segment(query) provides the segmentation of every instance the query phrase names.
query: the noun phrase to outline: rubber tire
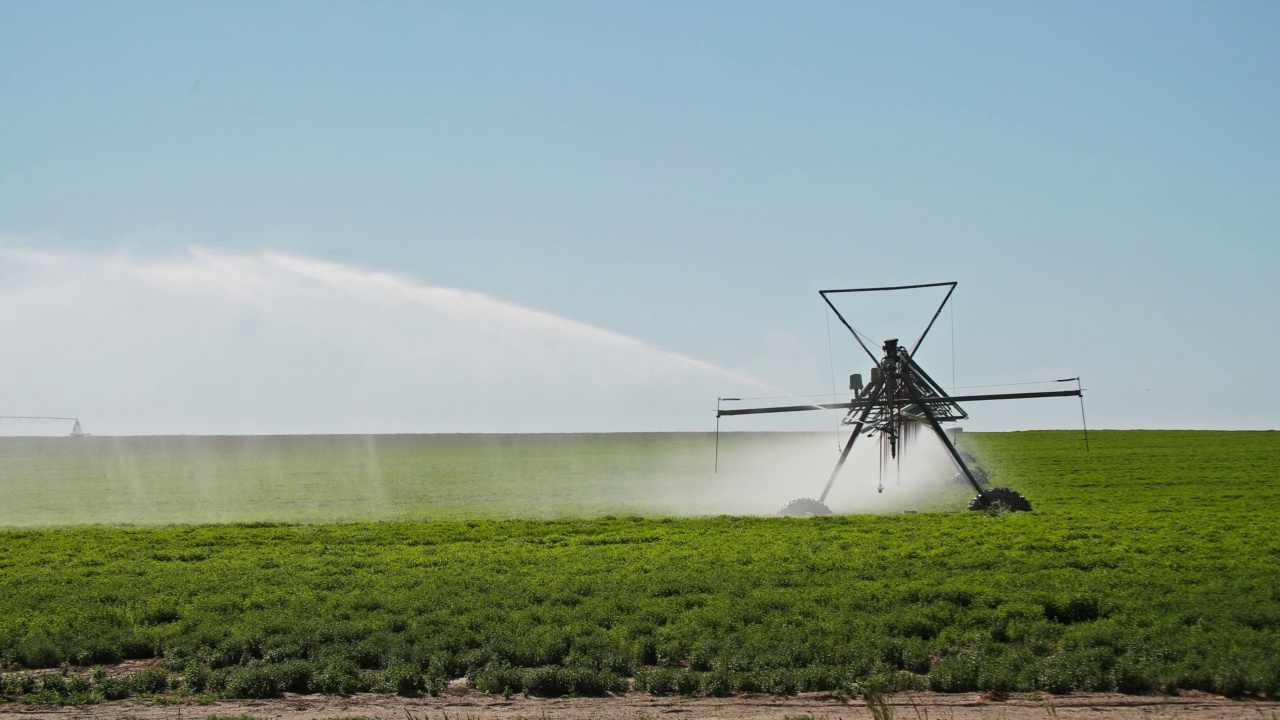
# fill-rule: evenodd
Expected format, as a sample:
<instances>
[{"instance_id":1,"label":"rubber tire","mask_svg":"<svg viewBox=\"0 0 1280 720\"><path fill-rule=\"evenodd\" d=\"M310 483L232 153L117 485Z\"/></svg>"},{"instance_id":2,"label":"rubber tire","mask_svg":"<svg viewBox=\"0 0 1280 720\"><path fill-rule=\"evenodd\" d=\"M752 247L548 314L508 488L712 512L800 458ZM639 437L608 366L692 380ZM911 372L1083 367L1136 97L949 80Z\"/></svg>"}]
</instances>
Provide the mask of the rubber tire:
<instances>
[{"instance_id":1,"label":"rubber tire","mask_svg":"<svg viewBox=\"0 0 1280 720\"><path fill-rule=\"evenodd\" d=\"M1029 500L1015 490L1005 487L997 487L985 491L973 499L969 506L969 510L987 510L993 503L1002 503L1009 512L1026 511L1031 511L1032 507Z\"/></svg>"},{"instance_id":2,"label":"rubber tire","mask_svg":"<svg viewBox=\"0 0 1280 720\"><path fill-rule=\"evenodd\" d=\"M799 498L791 501L778 511L778 516L789 517L807 517L832 515L831 509L823 503L815 499L809 498Z\"/></svg>"}]
</instances>

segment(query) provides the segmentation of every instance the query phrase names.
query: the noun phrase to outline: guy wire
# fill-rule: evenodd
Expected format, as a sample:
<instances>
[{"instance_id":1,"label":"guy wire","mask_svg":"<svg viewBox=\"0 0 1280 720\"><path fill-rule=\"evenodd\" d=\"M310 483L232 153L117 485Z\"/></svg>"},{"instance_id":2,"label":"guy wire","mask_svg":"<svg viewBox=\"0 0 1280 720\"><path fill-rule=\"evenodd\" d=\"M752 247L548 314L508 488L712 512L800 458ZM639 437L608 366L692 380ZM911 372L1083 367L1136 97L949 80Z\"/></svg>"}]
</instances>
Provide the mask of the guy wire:
<instances>
[{"instance_id":1,"label":"guy wire","mask_svg":"<svg viewBox=\"0 0 1280 720\"><path fill-rule=\"evenodd\" d=\"M952 369L952 381L951 388L953 392L956 388L955 335L954 313L955 303L953 299L950 305L951 358Z\"/></svg>"}]
</instances>

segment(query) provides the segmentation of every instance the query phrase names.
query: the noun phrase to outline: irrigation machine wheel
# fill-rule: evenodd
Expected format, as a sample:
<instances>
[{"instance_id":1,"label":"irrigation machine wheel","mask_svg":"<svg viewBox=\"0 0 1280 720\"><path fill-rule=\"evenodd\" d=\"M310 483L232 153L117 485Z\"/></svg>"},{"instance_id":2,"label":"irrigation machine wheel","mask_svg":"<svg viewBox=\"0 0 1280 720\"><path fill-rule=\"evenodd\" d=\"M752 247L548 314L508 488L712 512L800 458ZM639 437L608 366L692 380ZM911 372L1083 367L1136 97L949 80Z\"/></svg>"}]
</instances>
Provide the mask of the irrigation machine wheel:
<instances>
[{"instance_id":1,"label":"irrigation machine wheel","mask_svg":"<svg viewBox=\"0 0 1280 720\"><path fill-rule=\"evenodd\" d=\"M1029 500L1015 490L1005 487L999 487L986 490L974 498L969 505L969 510L988 510L994 507L1001 507L1007 512L1026 511L1031 511L1032 507Z\"/></svg>"},{"instance_id":2,"label":"irrigation machine wheel","mask_svg":"<svg viewBox=\"0 0 1280 720\"><path fill-rule=\"evenodd\" d=\"M809 498L798 498L789 502L778 511L778 516L789 517L806 517L832 515L831 509L823 503L815 499Z\"/></svg>"}]
</instances>

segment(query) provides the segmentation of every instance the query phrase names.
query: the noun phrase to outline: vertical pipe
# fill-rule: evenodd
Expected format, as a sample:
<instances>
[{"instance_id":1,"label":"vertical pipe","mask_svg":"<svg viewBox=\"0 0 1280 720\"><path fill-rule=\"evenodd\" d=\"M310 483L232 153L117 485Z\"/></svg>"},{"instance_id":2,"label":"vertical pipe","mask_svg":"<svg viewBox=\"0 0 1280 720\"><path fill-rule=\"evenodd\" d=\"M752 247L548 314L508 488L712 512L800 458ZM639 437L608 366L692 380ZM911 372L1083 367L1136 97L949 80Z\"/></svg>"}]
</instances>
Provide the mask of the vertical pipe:
<instances>
[{"instance_id":1,"label":"vertical pipe","mask_svg":"<svg viewBox=\"0 0 1280 720\"><path fill-rule=\"evenodd\" d=\"M1083 395L1081 381L1078 376L1076 379L1079 393L1079 398L1082 420L1082 425L1086 449L1086 453L1090 451L1088 436L1087 423L1083 399Z\"/></svg>"},{"instance_id":2,"label":"vertical pipe","mask_svg":"<svg viewBox=\"0 0 1280 720\"><path fill-rule=\"evenodd\" d=\"M715 458L714 473L718 473L718 451L719 437L720 415L721 398L717 397L717 409L715 435Z\"/></svg>"}]
</instances>

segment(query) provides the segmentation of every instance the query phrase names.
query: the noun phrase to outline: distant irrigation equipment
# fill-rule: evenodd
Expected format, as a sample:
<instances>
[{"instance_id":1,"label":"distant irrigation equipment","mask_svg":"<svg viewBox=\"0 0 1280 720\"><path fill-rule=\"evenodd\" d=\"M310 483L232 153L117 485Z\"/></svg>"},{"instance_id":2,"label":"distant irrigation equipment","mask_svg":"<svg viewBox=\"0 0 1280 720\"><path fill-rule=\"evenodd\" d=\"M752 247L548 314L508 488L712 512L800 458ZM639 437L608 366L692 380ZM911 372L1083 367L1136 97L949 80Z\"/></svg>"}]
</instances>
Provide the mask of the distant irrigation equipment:
<instances>
[{"instance_id":1,"label":"distant irrigation equipment","mask_svg":"<svg viewBox=\"0 0 1280 720\"><path fill-rule=\"evenodd\" d=\"M69 436L74 437L82 437L88 435L83 431L80 420L76 417L42 416L0 416L0 425L27 425L53 423L72 423Z\"/></svg>"},{"instance_id":2,"label":"distant irrigation equipment","mask_svg":"<svg viewBox=\"0 0 1280 720\"><path fill-rule=\"evenodd\" d=\"M966 420L969 416L960 403L1058 397L1080 397L1082 422L1084 418L1083 391L1079 377L1047 381L1057 383L1075 383L1075 389L1030 392L990 393L951 396L915 362L915 355L954 292L957 281L913 285L827 290L818 291L822 299L873 362L866 384L860 373L849 376L849 388L854 397L846 402L724 409L720 403L742 401L738 398L720 398L717 404L716 448L718 469L719 421L721 417L820 410L842 410L846 413L840 424L854 427L819 497L790 500L778 513L785 516L812 516L832 514L825 501L859 437L864 435L879 439L881 463L898 459L922 430L931 431L942 442L958 470L958 476L978 493L969 505L969 510L986 510L997 506L1010 511L1030 511L1031 503L1017 491L1006 487L984 488L985 474L970 467L973 457L959 450L942 424ZM856 330L831 300L831 296L849 293L873 293L944 287L948 289L937 310L909 350L895 338L884 339L878 357L871 349L875 342ZM1088 441L1086 421L1084 426L1086 449Z\"/></svg>"}]
</instances>

